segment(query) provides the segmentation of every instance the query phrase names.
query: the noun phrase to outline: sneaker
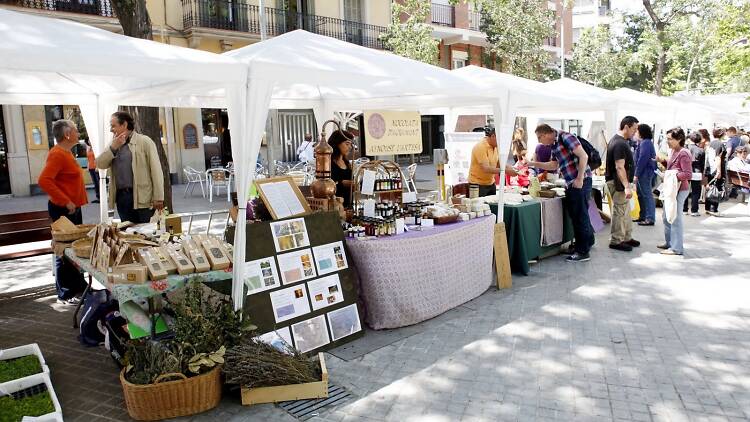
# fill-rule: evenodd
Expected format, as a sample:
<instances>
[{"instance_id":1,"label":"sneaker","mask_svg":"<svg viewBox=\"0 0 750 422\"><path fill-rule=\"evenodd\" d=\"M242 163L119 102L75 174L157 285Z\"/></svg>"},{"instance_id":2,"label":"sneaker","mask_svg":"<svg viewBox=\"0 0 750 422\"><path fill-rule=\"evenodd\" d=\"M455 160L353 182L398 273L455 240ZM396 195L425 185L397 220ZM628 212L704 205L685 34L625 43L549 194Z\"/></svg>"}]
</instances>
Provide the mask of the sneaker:
<instances>
[{"instance_id":1,"label":"sneaker","mask_svg":"<svg viewBox=\"0 0 750 422\"><path fill-rule=\"evenodd\" d=\"M77 306L80 302L80 298L76 297L71 297L73 298L66 299L62 299L58 298L57 301L58 304L63 305Z\"/></svg>"},{"instance_id":2,"label":"sneaker","mask_svg":"<svg viewBox=\"0 0 750 422\"><path fill-rule=\"evenodd\" d=\"M688 215L689 214L688 211L683 211L683 215Z\"/></svg>"},{"instance_id":3,"label":"sneaker","mask_svg":"<svg viewBox=\"0 0 750 422\"><path fill-rule=\"evenodd\" d=\"M96 199L91 202L93 204L100 203L99 199Z\"/></svg>"},{"instance_id":4,"label":"sneaker","mask_svg":"<svg viewBox=\"0 0 750 422\"><path fill-rule=\"evenodd\" d=\"M698 212L694 212L690 214L690 216L695 217L700 217L700 213Z\"/></svg>"},{"instance_id":5,"label":"sneaker","mask_svg":"<svg viewBox=\"0 0 750 422\"><path fill-rule=\"evenodd\" d=\"M640 226L654 226L655 223L653 221L649 220L643 220L643 221L636 223Z\"/></svg>"},{"instance_id":6,"label":"sneaker","mask_svg":"<svg viewBox=\"0 0 750 422\"><path fill-rule=\"evenodd\" d=\"M664 243L665 244L661 244L657 245L657 248L660 249L667 250L671 247L668 244Z\"/></svg>"},{"instance_id":7,"label":"sneaker","mask_svg":"<svg viewBox=\"0 0 750 422\"><path fill-rule=\"evenodd\" d=\"M660 252L660 254L665 255L676 256L680 256L684 254L680 253L679 253L671 249L665 249Z\"/></svg>"},{"instance_id":8,"label":"sneaker","mask_svg":"<svg viewBox=\"0 0 750 422\"><path fill-rule=\"evenodd\" d=\"M626 242L621 242L623 243L618 243L614 244L610 243L609 248L612 249L629 252L632 251L633 247Z\"/></svg>"},{"instance_id":9,"label":"sneaker","mask_svg":"<svg viewBox=\"0 0 750 422\"><path fill-rule=\"evenodd\" d=\"M645 220L643 219L639 218L638 219L634 219L631 221L635 223L639 223Z\"/></svg>"},{"instance_id":10,"label":"sneaker","mask_svg":"<svg viewBox=\"0 0 750 422\"><path fill-rule=\"evenodd\" d=\"M590 260L590 256L588 253L584 254L576 253L566 258L567 263L568 262L585 262Z\"/></svg>"},{"instance_id":11,"label":"sneaker","mask_svg":"<svg viewBox=\"0 0 750 422\"><path fill-rule=\"evenodd\" d=\"M642 244L640 242L634 239L631 239L625 242L624 243L632 247L638 247Z\"/></svg>"}]
</instances>

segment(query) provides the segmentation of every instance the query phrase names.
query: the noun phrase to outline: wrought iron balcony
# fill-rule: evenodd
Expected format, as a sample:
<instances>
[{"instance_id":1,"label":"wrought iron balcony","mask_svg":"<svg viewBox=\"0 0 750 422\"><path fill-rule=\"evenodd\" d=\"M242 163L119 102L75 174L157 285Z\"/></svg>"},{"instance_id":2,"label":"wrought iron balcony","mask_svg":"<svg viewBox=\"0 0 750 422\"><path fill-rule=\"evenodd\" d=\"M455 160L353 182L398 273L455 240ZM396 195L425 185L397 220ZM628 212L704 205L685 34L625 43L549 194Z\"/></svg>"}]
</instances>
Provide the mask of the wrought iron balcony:
<instances>
[{"instance_id":1,"label":"wrought iron balcony","mask_svg":"<svg viewBox=\"0 0 750 422\"><path fill-rule=\"evenodd\" d=\"M476 31L480 31L481 17L481 16L480 12L476 11L469 11L469 29L472 30Z\"/></svg>"},{"instance_id":2,"label":"wrought iron balcony","mask_svg":"<svg viewBox=\"0 0 750 422\"><path fill-rule=\"evenodd\" d=\"M8 5L46 11L57 11L90 15L96 15L106 17L114 17L116 16L109 0L0 0L0 4Z\"/></svg>"},{"instance_id":3,"label":"wrought iron balcony","mask_svg":"<svg viewBox=\"0 0 750 422\"><path fill-rule=\"evenodd\" d=\"M431 22L434 24L444 26L455 27L455 11L453 6L435 3L431 3Z\"/></svg>"},{"instance_id":4,"label":"wrought iron balcony","mask_svg":"<svg viewBox=\"0 0 750 422\"><path fill-rule=\"evenodd\" d=\"M266 20L266 31L269 36L279 35L297 29L301 29L371 48L383 49L380 35L387 29L384 27L322 16L302 14L274 8L265 8ZM237 31L257 34L261 34L260 13L260 7L241 2L225 0L182 0L184 29L199 28L205 28Z\"/></svg>"}]
</instances>

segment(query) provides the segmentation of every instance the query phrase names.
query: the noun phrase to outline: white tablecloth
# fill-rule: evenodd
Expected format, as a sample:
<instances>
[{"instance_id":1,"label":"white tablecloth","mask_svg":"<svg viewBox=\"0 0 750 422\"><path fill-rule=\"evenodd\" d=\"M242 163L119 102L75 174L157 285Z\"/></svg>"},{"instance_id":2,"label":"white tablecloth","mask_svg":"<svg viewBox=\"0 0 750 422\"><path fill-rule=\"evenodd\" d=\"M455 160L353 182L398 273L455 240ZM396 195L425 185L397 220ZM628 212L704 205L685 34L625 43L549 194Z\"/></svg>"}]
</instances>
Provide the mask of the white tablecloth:
<instances>
[{"instance_id":1,"label":"white tablecloth","mask_svg":"<svg viewBox=\"0 0 750 422\"><path fill-rule=\"evenodd\" d=\"M396 328L415 324L439 315L481 295L492 283L494 215L460 223L436 227L429 231L369 240L347 239L351 255L359 274L368 325L374 329Z\"/></svg>"}]
</instances>

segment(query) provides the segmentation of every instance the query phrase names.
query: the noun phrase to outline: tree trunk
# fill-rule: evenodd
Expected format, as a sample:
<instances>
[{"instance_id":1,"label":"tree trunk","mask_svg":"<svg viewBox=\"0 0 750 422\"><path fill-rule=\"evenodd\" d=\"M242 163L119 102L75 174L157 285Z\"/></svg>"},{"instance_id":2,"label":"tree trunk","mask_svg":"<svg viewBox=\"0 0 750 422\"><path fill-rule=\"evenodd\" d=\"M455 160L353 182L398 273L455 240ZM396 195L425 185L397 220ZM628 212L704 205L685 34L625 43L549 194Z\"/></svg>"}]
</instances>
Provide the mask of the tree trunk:
<instances>
[{"instance_id":1,"label":"tree trunk","mask_svg":"<svg viewBox=\"0 0 750 422\"><path fill-rule=\"evenodd\" d=\"M170 213L175 212L172 201L172 192L168 158L164 147L161 141L161 130L159 118L159 109L154 107L126 107L125 109L131 113L135 119L137 131L151 138L154 142L159 155L164 183L164 204ZM145 0L111 0L112 6L122 26L124 35L137 38L153 40L152 27Z\"/></svg>"},{"instance_id":2,"label":"tree trunk","mask_svg":"<svg viewBox=\"0 0 750 422\"><path fill-rule=\"evenodd\" d=\"M666 43L664 31L665 30L657 28L657 38L659 42L659 49L657 63L655 82L655 94L658 96L662 96L663 82L666 64L666 54L665 45Z\"/></svg>"}]
</instances>

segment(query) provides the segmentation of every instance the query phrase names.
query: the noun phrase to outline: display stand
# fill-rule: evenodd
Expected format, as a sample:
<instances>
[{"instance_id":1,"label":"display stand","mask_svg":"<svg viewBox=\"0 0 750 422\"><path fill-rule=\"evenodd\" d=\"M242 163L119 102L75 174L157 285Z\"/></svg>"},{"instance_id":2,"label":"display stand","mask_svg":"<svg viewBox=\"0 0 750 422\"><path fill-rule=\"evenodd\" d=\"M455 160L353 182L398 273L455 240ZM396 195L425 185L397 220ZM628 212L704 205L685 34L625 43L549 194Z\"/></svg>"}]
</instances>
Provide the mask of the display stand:
<instances>
[{"instance_id":1,"label":"display stand","mask_svg":"<svg viewBox=\"0 0 750 422\"><path fill-rule=\"evenodd\" d=\"M355 212L365 199L385 200L389 200L396 203L402 203L405 177L401 169L395 162L377 160L364 163L358 166L353 178L352 189L352 202ZM375 183L379 180L387 180L389 184L395 184L395 186L386 186L386 188L380 188L376 185L370 194L363 184L365 177L366 171L374 172L376 176ZM407 191L410 189L406 186Z\"/></svg>"},{"instance_id":2,"label":"display stand","mask_svg":"<svg viewBox=\"0 0 750 422\"><path fill-rule=\"evenodd\" d=\"M273 344L280 342L289 342L301 352L310 353L328 350L363 336L360 312L357 305L359 282L352 261L346 248L338 214L334 212L321 212L300 217L274 221L253 223L246 226L246 248L243 316L256 326L263 339ZM234 228L227 228L227 238L234 238Z\"/></svg>"}]
</instances>

